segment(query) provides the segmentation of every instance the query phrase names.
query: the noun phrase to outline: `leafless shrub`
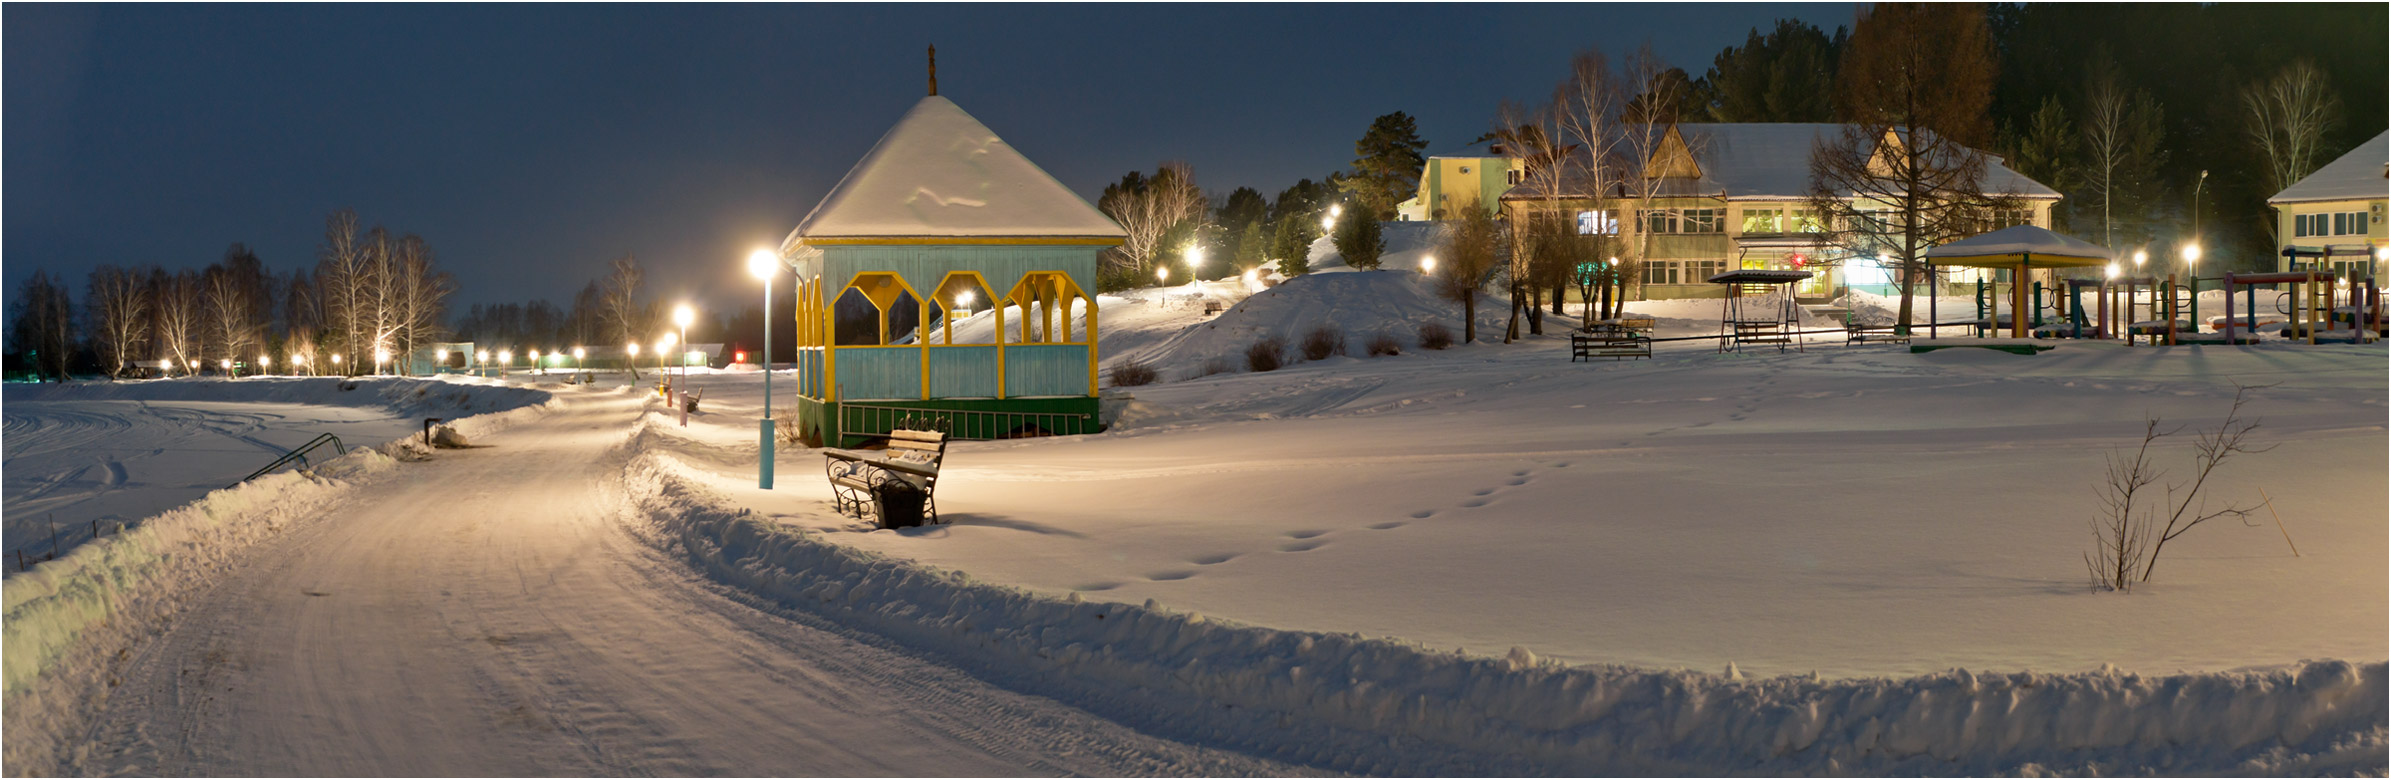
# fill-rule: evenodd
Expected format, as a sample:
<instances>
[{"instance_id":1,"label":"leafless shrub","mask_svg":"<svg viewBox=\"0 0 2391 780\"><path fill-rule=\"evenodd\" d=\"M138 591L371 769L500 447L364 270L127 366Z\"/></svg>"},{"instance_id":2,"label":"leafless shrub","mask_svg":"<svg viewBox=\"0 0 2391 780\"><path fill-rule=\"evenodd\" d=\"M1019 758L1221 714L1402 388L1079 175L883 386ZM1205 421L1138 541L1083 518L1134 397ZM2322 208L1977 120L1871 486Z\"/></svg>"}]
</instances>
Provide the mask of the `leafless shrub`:
<instances>
[{"instance_id":1,"label":"leafless shrub","mask_svg":"<svg viewBox=\"0 0 2391 780\"><path fill-rule=\"evenodd\" d=\"M1436 323L1424 323L1418 327L1418 340L1421 348L1431 350L1442 350L1452 345L1453 339L1451 331L1443 325Z\"/></svg>"},{"instance_id":2,"label":"leafless shrub","mask_svg":"<svg viewBox=\"0 0 2391 780\"><path fill-rule=\"evenodd\" d=\"M2232 408L2216 430L2198 432L2194 443L2196 476L2188 484L2166 483L2163 496L2152 497L2147 489L2163 480L2166 472L2151 461L2151 445L2182 430L2182 426L2162 430L2160 418L2150 418L2139 446L2130 457L2118 452L2108 455L2104 484L2099 488L2100 515L2091 522L2096 547L2083 555L2093 588L2123 592L2152 577L2164 545L2203 523L2221 517L2244 518L2257 507L2231 504L2212 512L2201 492L2213 470L2233 455L2262 453L2275 447L2249 447L2246 436L2259 427L2259 421L2238 418L2250 391L2272 386L2239 386Z\"/></svg>"},{"instance_id":3,"label":"leafless shrub","mask_svg":"<svg viewBox=\"0 0 2391 780\"><path fill-rule=\"evenodd\" d=\"M1402 352L1399 340L1392 333L1385 331L1379 331L1365 345L1366 355L1374 357L1379 356L1398 355Z\"/></svg>"},{"instance_id":4,"label":"leafless shrub","mask_svg":"<svg viewBox=\"0 0 2391 780\"><path fill-rule=\"evenodd\" d=\"M1141 386L1151 384L1158 380L1158 371L1150 364L1139 361L1128 361L1114 365L1109 373L1111 385L1115 387Z\"/></svg>"},{"instance_id":5,"label":"leafless shrub","mask_svg":"<svg viewBox=\"0 0 2391 780\"><path fill-rule=\"evenodd\" d=\"M1334 324L1322 324L1308 332L1302 340L1300 345L1301 351L1306 360L1315 361L1324 360L1331 356L1344 354L1346 345L1343 331Z\"/></svg>"},{"instance_id":6,"label":"leafless shrub","mask_svg":"<svg viewBox=\"0 0 2391 780\"><path fill-rule=\"evenodd\" d=\"M1286 344L1281 337L1273 335L1265 337L1251 345L1246 352L1248 370L1258 372L1272 371L1286 364Z\"/></svg>"}]
</instances>

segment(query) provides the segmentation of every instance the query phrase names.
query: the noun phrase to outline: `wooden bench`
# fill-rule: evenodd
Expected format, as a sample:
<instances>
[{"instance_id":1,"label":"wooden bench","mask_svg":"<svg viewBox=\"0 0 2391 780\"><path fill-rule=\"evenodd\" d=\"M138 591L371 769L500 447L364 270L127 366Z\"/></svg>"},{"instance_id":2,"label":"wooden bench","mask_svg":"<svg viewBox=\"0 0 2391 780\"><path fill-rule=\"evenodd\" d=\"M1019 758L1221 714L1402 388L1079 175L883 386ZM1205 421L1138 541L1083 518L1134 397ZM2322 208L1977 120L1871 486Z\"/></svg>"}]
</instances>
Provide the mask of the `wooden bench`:
<instances>
[{"instance_id":1,"label":"wooden bench","mask_svg":"<svg viewBox=\"0 0 2391 780\"><path fill-rule=\"evenodd\" d=\"M1880 326L1876 327L1855 325L1846 325L1847 344L1886 343L1908 344L1912 337L1898 332L1897 328L1890 326Z\"/></svg>"},{"instance_id":2,"label":"wooden bench","mask_svg":"<svg viewBox=\"0 0 2391 780\"><path fill-rule=\"evenodd\" d=\"M873 502L874 490L889 480L903 480L924 494L926 521L936 522L935 486L949 437L941 431L898 428L888 433L887 449L877 452L861 452L834 448L825 450L827 476L833 489L835 509L862 519ZM884 518L875 518L876 522L886 523Z\"/></svg>"},{"instance_id":3,"label":"wooden bench","mask_svg":"<svg viewBox=\"0 0 2391 780\"><path fill-rule=\"evenodd\" d=\"M1789 345L1799 347L1785 323L1774 321L1740 320L1731 322L1730 342L1722 346L1722 351L1729 349L1740 351L1744 345L1775 345L1781 352Z\"/></svg>"},{"instance_id":4,"label":"wooden bench","mask_svg":"<svg viewBox=\"0 0 2391 780\"><path fill-rule=\"evenodd\" d=\"M1622 331L1602 331L1588 332L1582 331L1571 334L1571 362L1601 358L1619 359L1651 357L1651 340L1648 336Z\"/></svg>"},{"instance_id":5,"label":"wooden bench","mask_svg":"<svg viewBox=\"0 0 2391 780\"><path fill-rule=\"evenodd\" d=\"M1224 309L1220 301L1206 300L1203 309L1203 313L1207 316L1220 314Z\"/></svg>"}]
</instances>

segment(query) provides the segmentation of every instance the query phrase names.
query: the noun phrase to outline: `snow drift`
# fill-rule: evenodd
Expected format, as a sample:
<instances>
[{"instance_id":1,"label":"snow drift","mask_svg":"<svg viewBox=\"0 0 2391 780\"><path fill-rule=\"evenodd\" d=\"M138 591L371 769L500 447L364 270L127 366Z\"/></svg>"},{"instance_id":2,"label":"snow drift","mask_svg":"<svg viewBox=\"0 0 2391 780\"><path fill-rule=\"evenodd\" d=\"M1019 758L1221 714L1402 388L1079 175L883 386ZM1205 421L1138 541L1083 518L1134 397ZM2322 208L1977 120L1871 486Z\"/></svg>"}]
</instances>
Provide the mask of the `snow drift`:
<instances>
[{"instance_id":1,"label":"snow drift","mask_svg":"<svg viewBox=\"0 0 2391 780\"><path fill-rule=\"evenodd\" d=\"M5 578L4 643L0 643L0 681L5 695L6 763L12 774L36 774L62 759L54 751L81 745L80 728L114 682L109 673L131 649L173 619L186 599L240 565L249 549L317 518L352 487L385 476L399 460L420 459L426 447L414 436L373 448L361 447L310 470L275 473L222 490L77 547L61 557ZM544 391L498 385L459 395L425 379L350 382L370 388L386 403L416 410L496 405L494 395L515 408L461 419L450 425L463 435L481 436L552 408L554 398ZM73 398L180 399L213 392L222 400L256 400L262 395L281 400L334 397L344 380L324 378L287 381L263 388L264 381L119 383L54 387L44 392Z\"/></svg>"},{"instance_id":2,"label":"snow drift","mask_svg":"<svg viewBox=\"0 0 2391 780\"><path fill-rule=\"evenodd\" d=\"M786 608L806 609L938 654L987 677L1060 698L1138 727L1341 771L1381 774L2086 774L2139 773L2312 774L2380 771L2385 755L2386 665L2321 660L2268 669L2168 676L1951 672L1912 678L1820 679L1813 675L1747 680L1731 667L1723 674L1597 666L1564 668L1516 648L1500 659L1439 652L1403 641L1245 626L1162 608L1058 599L831 543L728 505L648 436L635 436L627 483L638 508L632 522L653 543L719 581Z\"/></svg>"},{"instance_id":3,"label":"snow drift","mask_svg":"<svg viewBox=\"0 0 2391 780\"><path fill-rule=\"evenodd\" d=\"M1157 367L1166 379L1176 379L1215 360L1227 361L1233 370L1244 370L1244 353L1252 343L1271 336L1284 340L1291 354L1305 334L1320 326L1334 326L1344 333L1349 354L1360 355L1362 345L1379 332L1394 336L1406 352L1418 350L1417 330L1432 322L1451 330L1457 344L1462 336L1462 306L1439 296L1436 282L1412 271L1385 271L1305 274L1251 295L1210 321L1189 327L1151 347L1119 355L1118 359L1144 361ZM1479 339L1500 338L1508 313L1508 300L1491 295L1480 295L1477 310Z\"/></svg>"}]
</instances>

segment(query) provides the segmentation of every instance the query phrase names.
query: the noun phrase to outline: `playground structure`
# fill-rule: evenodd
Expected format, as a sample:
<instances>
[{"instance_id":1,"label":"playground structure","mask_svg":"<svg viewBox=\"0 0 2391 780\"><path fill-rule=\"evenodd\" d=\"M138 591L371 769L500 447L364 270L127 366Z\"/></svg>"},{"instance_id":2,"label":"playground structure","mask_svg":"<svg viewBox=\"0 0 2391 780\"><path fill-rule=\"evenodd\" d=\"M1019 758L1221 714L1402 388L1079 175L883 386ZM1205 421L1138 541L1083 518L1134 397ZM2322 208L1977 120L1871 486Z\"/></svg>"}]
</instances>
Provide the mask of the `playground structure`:
<instances>
[{"instance_id":1,"label":"playground structure","mask_svg":"<svg viewBox=\"0 0 2391 780\"><path fill-rule=\"evenodd\" d=\"M1800 309L1795 303L1789 286L1813 277L1810 271L1789 270L1742 269L1712 275L1707 281L1724 286L1726 290L1722 303L1720 352L1741 351L1746 344L1775 345L1781 353L1789 344L1797 351L1803 351L1803 344L1797 336Z\"/></svg>"},{"instance_id":2,"label":"playground structure","mask_svg":"<svg viewBox=\"0 0 2391 780\"><path fill-rule=\"evenodd\" d=\"M2331 271L2311 269L2302 271L2224 275L2227 303L2224 332L2228 341L2234 340L2237 324L2245 322L2255 336L2257 325L2257 286L2262 285L2288 285L2292 288L2281 295L2279 309L2291 318L2283 329L2287 339L2303 339L2310 344L2322 343L2325 331L2337 332L2344 321L2349 325L2348 343L2365 343L2370 330L2381 335L2386 325L2383 296L2373 277L2355 285ZM2231 302L2238 286L2245 304L2242 318L2233 317Z\"/></svg>"}]
</instances>

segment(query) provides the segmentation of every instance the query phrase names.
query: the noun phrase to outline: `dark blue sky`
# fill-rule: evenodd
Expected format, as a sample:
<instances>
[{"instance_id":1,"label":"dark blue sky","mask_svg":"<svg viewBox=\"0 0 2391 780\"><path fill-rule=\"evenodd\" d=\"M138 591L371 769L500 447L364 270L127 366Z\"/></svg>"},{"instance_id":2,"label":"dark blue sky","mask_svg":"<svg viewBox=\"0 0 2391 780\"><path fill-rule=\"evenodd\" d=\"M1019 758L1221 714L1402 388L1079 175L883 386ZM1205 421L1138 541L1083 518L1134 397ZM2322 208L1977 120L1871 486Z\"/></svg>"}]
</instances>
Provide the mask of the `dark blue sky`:
<instances>
[{"instance_id":1,"label":"dark blue sky","mask_svg":"<svg viewBox=\"0 0 2391 780\"><path fill-rule=\"evenodd\" d=\"M312 262L327 212L354 207L366 223L423 235L461 285L457 305L545 297L563 303L616 255L638 255L657 294L743 305L755 295L738 262L752 246L776 243L924 90L923 46L939 46L940 90L1091 202L1107 181L1166 159L1187 159L1208 191L1252 185L1266 194L1345 166L1372 117L1399 109L1416 116L1433 152L1462 145L1489 127L1498 101L1544 96L1576 50L1593 45L1618 54L1645 42L1698 77L1718 50L1787 15L1831 29L1851 22L1853 4L1372 5L372 6L8 5L5 9L1 248L9 292L37 266L66 276L79 293L85 273L98 263L201 267L240 240L278 272Z\"/></svg>"}]
</instances>

